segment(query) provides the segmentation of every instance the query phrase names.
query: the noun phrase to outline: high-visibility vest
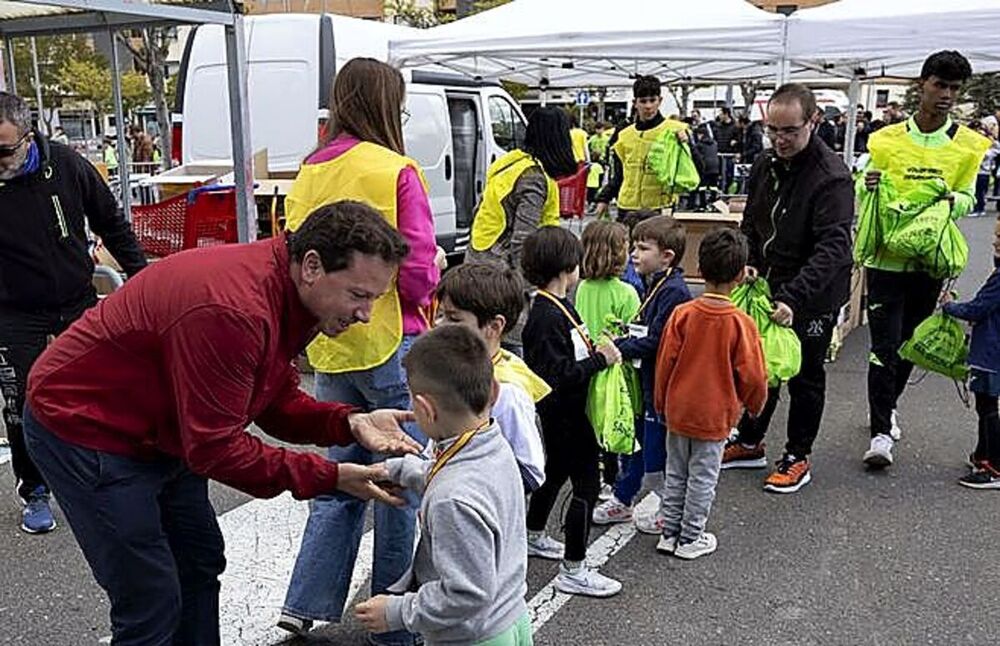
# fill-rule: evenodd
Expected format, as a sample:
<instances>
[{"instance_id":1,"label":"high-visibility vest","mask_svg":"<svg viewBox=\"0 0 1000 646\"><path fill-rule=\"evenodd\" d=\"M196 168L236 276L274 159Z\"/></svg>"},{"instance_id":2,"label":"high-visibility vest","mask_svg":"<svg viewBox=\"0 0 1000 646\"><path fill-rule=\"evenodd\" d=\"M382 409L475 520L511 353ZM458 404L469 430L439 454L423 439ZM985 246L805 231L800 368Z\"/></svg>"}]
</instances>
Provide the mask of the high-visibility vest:
<instances>
[{"instance_id":1,"label":"high-visibility vest","mask_svg":"<svg viewBox=\"0 0 1000 646\"><path fill-rule=\"evenodd\" d=\"M571 128L570 133L574 159L578 164L584 162L588 161L587 140L587 134L583 129L577 128Z\"/></svg>"},{"instance_id":2,"label":"high-visibility vest","mask_svg":"<svg viewBox=\"0 0 1000 646\"><path fill-rule=\"evenodd\" d=\"M664 131L680 132L688 128L686 123L670 119L666 119L656 127L648 130L639 131L633 123L621 131L613 149L621 161L623 168L622 184L617 198L619 207L630 210L645 209L654 210L673 205L678 197L668 192L658 180L656 173L648 164L648 156L653 143Z\"/></svg>"},{"instance_id":3,"label":"high-visibility vest","mask_svg":"<svg viewBox=\"0 0 1000 646\"><path fill-rule=\"evenodd\" d=\"M520 176L530 168L537 167L544 175L544 170L539 162L522 150L516 149L495 160L488 170L485 191L480 205L472 224L470 245L474 251L484 251L493 247L512 223L508 222L503 206L503 202L511 192ZM546 174L547 195L543 207L539 226L557 226L559 222L559 190L557 184Z\"/></svg>"},{"instance_id":4,"label":"high-visibility vest","mask_svg":"<svg viewBox=\"0 0 1000 646\"><path fill-rule=\"evenodd\" d=\"M418 165L415 161L376 144L361 141L346 152L327 162L303 165L287 197L287 229L295 231L312 212L321 206L344 200L353 200L367 204L380 212L391 226L398 228L397 191L399 174L408 166L416 169L426 191L426 182ZM401 344L403 334L402 315L396 276L388 290L374 302L369 323L356 323L334 338L319 335L306 349L311 365L318 371L332 374L369 369L381 365L391 358Z\"/></svg>"},{"instance_id":5,"label":"high-visibility vest","mask_svg":"<svg viewBox=\"0 0 1000 646\"><path fill-rule=\"evenodd\" d=\"M925 146L915 141L910 131L913 126L909 120L882 128L871 135L868 145L873 167L885 173L899 195L904 195L923 182L940 177L952 191L963 190L970 186L977 176L982 159L991 144L989 139L964 126L955 123L948 129L946 143L940 146Z\"/></svg>"}]
</instances>

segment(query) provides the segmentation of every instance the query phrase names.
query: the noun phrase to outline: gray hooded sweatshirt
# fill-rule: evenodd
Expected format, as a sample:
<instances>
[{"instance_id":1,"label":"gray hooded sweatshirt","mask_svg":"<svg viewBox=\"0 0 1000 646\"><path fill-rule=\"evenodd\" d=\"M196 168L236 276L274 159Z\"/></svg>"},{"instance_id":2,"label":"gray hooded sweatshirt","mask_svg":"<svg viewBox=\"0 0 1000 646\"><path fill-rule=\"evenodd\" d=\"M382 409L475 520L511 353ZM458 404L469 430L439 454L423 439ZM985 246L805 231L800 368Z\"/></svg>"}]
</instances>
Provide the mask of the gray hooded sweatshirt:
<instances>
[{"instance_id":1,"label":"gray hooded sweatshirt","mask_svg":"<svg viewBox=\"0 0 1000 646\"><path fill-rule=\"evenodd\" d=\"M421 534L410 569L389 591L403 595L391 597L386 613L390 630L404 629L422 635L429 646L471 644L492 638L516 623L527 610L525 601L527 560L524 493L519 469L511 449L495 422L477 434L440 469L425 490L426 478L434 461L410 455L386 461L391 480L423 495L419 518ZM456 439L438 442L438 450L446 450Z\"/></svg>"}]
</instances>

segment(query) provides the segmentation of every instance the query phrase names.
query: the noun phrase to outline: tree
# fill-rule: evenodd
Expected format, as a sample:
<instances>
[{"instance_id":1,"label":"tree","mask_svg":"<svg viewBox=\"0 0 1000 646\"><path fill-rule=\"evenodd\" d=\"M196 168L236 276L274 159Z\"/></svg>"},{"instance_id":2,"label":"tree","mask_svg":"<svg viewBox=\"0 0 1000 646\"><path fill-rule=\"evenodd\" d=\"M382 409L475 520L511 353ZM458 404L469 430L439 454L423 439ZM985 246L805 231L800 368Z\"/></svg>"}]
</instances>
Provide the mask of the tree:
<instances>
[{"instance_id":1,"label":"tree","mask_svg":"<svg viewBox=\"0 0 1000 646\"><path fill-rule=\"evenodd\" d=\"M965 100L974 104L976 116L985 116L994 114L1000 106L1000 74L996 73L975 74L965 86Z\"/></svg>"},{"instance_id":2,"label":"tree","mask_svg":"<svg viewBox=\"0 0 1000 646\"><path fill-rule=\"evenodd\" d=\"M36 38L36 48L38 61L40 86L44 111L39 117L39 126L43 122L49 132L55 110L62 106L69 93L62 83L62 71L70 61L89 62L99 67L103 60L93 49L91 42L87 37L79 35L64 35L60 36L40 36ZM19 38L14 41L14 53L16 77L16 93L37 109L37 98L33 68L30 38Z\"/></svg>"},{"instance_id":3,"label":"tree","mask_svg":"<svg viewBox=\"0 0 1000 646\"><path fill-rule=\"evenodd\" d=\"M415 0L388 0L385 4L385 16L392 18L394 22L417 28L427 28L435 26L441 22L437 11L427 7L416 6Z\"/></svg>"},{"instance_id":4,"label":"tree","mask_svg":"<svg viewBox=\"0 0 1000 646\"><path fill-rule=\"evenodd\" d=\"M137 70L148 78L148 93L143 104L152 100L156 111L158 128L160 135L160 146L164 167L169 167L171 156L171 124L170 111L167 101L166 61L172 41L176 34L175 29L158 27L139 30L130 37L123 33L118 34L119 40L132 54ZM137 100L142 95L138 92L133 95ZM133 88L138 91L137 83Z\"/></svg>"},{"instance_id":5,"label":"tree","mask_svg":"<svg viewBox=\"0 0 1000 646\"><path fill-rule=\"evenodd\" d=\"M81 100L91 102L99 112L109 112L113 107L113 101L110 70L106 64L102 65L93 60L72 60L65 63L59 74L59 82L61 86Z\"/></svg>"},{"instance_id":6,"label":"tree","mask_svg":"<svg viewBox=\"0 0 1000 646\"><path fill-rule=\"evenodd\" d=\"M756 96L762 84L760 81L746 81L739 84L739 85L744 104L744 113L749 119L752 112Z\"/></svg>"}]
</instances>

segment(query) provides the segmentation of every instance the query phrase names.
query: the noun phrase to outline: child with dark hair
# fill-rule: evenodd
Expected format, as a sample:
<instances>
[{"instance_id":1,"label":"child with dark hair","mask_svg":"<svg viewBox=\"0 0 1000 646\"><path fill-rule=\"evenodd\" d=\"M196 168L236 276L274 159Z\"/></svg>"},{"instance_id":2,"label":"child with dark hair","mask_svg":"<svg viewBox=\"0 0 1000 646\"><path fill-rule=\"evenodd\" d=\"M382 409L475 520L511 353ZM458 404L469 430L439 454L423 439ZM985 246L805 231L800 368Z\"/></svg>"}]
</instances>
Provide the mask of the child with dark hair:
<instances>
[{"instance_id":1,"label":"child with dark hair","mask_svg":"<svg viewBox=\"0 0 1000 646\"><path fill-rule=\"evenodd\" d=\"M504 644L528 646L532 643L530 622L525 601L527 560L525 548L524 502L516 461L497 424L490 417L490 408L498 393L488 350L476 333L459 326L447 326L432 330L418 339L404 359L416 422L437 447L433 462L413 455L385 462L389 480L423 494L419 516L421 533L410 569L389 590L393 595L378 595L358 605L355 612L362 623L375 634L400 629L421 634L428 644Z\"/></svg>"},{"instance_id":2,"label":"child with dark hair","mask_svg":"<svg viewBox=\"0 0 1000 646\"><path fill-rule=\"evenodd\" d=\"M476 332L486 342L494 368L494 376L500 385L498 398L492 409L492 414L512 448L518 463L525 492L535 491L545 480L545 452L536 420L536 403L548 395L552 389L527 366L521 358L501 347L501 341L519 319L526 303L523 281L515 270L494 262L469 262L459 266L446 273L437 289L438 306L435 326L460 325ZM548 556L544 553L535 554L529 549L529 556ZM561 550L551 558L561 558Z\"/></svg>"},{"instance_id":3,"label":"child with dark hair","mask_svg":"<svg viewBox=\"0 0 1000 646\"><path fill-rule=\"evenodd\" d=\"M643 489L656 491L660 488L665 467L666 432L662 418L653 409L654 368L657 350L667 321L677 306L692 299L679 265L686 249L686 235L683 226L671 216L658 215L638 222L632 232L633 250L631 254L635 269L643 279L644 291L640 307L629 328L629 335L615 341L624 358L638 367L643 392L644 416L639 451L632 455L621 457L622 469L614 488L614 496L594 510L593 520L596 524L609 524L633 521L633 503ZM645 533L658 534L663 523L659 514L636 518L636 528Z\"/></svg>"},{"instance_id":4,"label":"child with dark hair","mask_svg":"<svg viewBox=\"0 0 1000 646\"><path fill-rule=\"evenodd\" d=\"M545 483L531 496L527 517L529 549L556 555L562 552L562 562L554 585L563 593L602 597L612 596L621 590L620 583L584 566L591 512L599 494L599 448L595 434L586 414L586 399L590 378L600 370L621 360L621 355L612 343L594 345L580 316L567 298L568 291L577 282L582 250L581 243L573 234L559 227L547 227L535 232L525 241L522 262L524 276L538 289L522 335L527 365L552 387L553 392L537 405L547 454ZM565 547L545 535L545 528L560 491L567 479L572 483L572 494L565 520Z\"/></svg>"},{"instance_id":5,"label":"child with dark hair","mask_svg":"<svg viewBox=\"0 0 1000 646\"><path fill-rule=\"evenodd\" d=\"M998 397L1000 393L1000 220L995 228L993 245L995 270L970 302L951 302L951 293L945 292L943 310L947 314L968 321L972 324L972 330L969 359L970 373L969 389L974 394L976 411L978 416L978 440L974 451L968 458L973 472L959 479L959 484L974 489L1000 489L1000 417L998 413Z\"/></svg>"},{"instance_id":6,"label":"child with dark hair","mask_svg":"<svg viewBox=\"0 0 1000 646\"><path fill-rule=\"evenodd\" d=\"M699 248L699 267L705 282L705 293L697 299L677 307L667 326L657 355L654 409L668 420L666 477L661 497L662 530L657 550L685 559L693 559L714 552L717 546L716 536L704 530L717 486L726 439L745 408L755 415L763 409L767 396L767 378L759 334L753 320L730 302L730 293L744 278L748 252L747 240L738 230L725 228L715 230L706 235Z\"/></svg>"}]
</instances>

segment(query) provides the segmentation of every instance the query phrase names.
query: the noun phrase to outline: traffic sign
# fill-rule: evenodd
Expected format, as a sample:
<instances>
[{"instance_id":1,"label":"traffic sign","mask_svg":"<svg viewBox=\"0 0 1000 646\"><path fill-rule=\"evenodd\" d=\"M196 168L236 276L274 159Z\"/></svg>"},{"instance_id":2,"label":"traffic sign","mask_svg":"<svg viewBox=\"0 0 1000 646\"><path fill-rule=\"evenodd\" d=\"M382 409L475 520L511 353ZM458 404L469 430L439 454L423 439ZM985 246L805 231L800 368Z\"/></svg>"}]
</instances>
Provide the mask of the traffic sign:
<instances>
[{"instance_id":1,"label":"traffic sign","mask_svg":"<svg viewBox=\"0 0 1000 646\"><path fill-rule=\"evenodd\" d=\"M590 102L590 93L586 90L580 90L576 95L576 105L581 106L587 106Z\"/></svg>"}]
</instances>

